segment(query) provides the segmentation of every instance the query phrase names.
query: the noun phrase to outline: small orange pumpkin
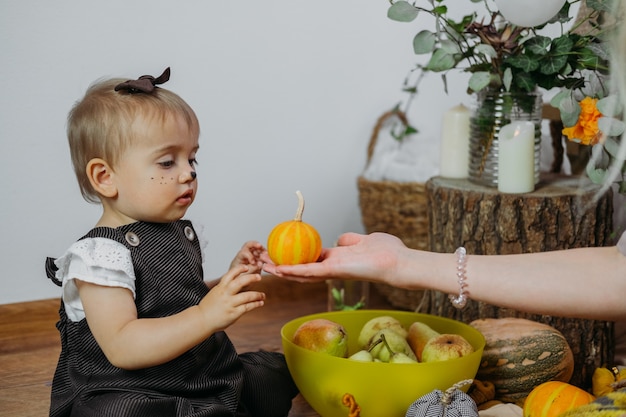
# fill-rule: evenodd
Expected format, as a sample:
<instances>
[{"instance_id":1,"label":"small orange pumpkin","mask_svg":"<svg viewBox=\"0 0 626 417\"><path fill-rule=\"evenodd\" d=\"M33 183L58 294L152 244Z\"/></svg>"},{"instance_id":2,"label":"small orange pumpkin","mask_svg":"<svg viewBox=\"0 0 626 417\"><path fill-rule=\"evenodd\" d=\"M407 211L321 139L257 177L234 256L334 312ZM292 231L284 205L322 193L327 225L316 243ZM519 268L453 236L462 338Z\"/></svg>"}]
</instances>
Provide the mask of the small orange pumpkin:
<instances>
[{"instance_id":1,"label":"small orange pumpkin","mask_svg":"<svg viewBox=\"0 0 626 417\"><path fill-rule=\"evenodd\" d=\"M321 253L322 247L322 243L320 235L314 227L302 221L302 216L304 209L304 199L300 191L296 191L299 203L295 218L289 221L283 222L273 228L268 237L267 247L268 253L272 261L277 265L292 265L317 261Z\"/></svg>"},{"instance_id":2,"label":"small orange pumpkin","mask_svg":"<svg viewBox=\"0 0 626 417\"><path fill-rule=\"evenodd\" d=\"M524 403L523 412L523 417L555 417L564 412L589 403L596 399L594 396L586 391L571 384L559 381L548 381L537 386L530 392Z\"/></svg>"}]
</instances>

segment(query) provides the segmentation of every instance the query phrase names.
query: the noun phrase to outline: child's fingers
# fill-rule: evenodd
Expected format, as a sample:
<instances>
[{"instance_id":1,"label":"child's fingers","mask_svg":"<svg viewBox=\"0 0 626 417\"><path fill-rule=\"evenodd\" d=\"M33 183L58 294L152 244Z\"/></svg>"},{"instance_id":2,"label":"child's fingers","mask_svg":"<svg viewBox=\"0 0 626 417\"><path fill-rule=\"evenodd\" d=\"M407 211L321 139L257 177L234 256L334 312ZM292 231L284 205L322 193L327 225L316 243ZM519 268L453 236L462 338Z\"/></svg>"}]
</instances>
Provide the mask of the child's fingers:
<instances>
[{"instance_id":1,"label":"child's fingers","mask_svg":"<svg viewBox=\"0 0 626 417\"><path fill-rule=\"evenodd\" d=\"M233 281L239 276L248 272L251 266L242 264L238 264L227 271L221 279L220 284L225 286Z\"/></svg>"},{"instance_id":2,"label":"child's fingers","mask_svg":"<svg viewBox=\"0 0 626 417\"><path fill-rule=\"evenodd\" d=\"M256 291L247 291L237 295L238 299L237 300L238 305L243 307L245 311L250 311L251 309L259 307L263 305L266 298L265 293Z\"/></svg>"},{"instance_id":3,"label":"child's fingers","mask_svg":"<svg viewBox=\"0 0 626 417\"><path fill-rule=\"evenodd\" d=\"M232 281L231 285L235 286L233 287L235 293L237 293L247 286L257 282L261 281L261 275L258 273L243 273L245 274L240 274L237 278Z\"/></svg>"}]
</instances>

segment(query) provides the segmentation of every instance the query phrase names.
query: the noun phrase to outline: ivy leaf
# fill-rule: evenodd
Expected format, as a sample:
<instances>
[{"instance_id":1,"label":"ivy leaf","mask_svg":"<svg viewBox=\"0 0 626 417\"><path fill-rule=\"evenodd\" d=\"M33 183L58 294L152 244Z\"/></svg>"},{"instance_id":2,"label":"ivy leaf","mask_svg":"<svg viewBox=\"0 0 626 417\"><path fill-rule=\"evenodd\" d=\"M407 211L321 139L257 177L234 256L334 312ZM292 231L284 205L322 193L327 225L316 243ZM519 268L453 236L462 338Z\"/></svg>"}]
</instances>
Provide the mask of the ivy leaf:
<instances>
[{"instance_id":1,"label":"ivy leaf","mask_svg":"<svg viewBox=\"0 0 626 417\"><path fill-rule=\"evenodd\" d=\"M524 46L526 50L535 55L543 56L547 54L551 45L551 41L550 38L543 36L536 36L532 38L525 42Z\"/></svg>"},{"instance_id":2,"label":"ivy leaf","mask_svg":"<svg viewBox=\"0 0 626 417\"><path fill-rule=\"evenodd\" d=\"M525 72L531 72L537 70L539 67L539 63L536 58L532 58L524 54L525 55L512 56L507 58L506 63Z\"/></svg>"},{"instance_id":3,"label":"ivy leaf","mask_svg":"<svg viewBox=\"0 0 626 417\"><path fill-rule=\"evenodd\" d=\"M559 23L564 24L568 22L572 19L569 15L570 9L570 3L566 1L562 8L561 9L558 13L550 22L551 23Z\"/></svg>"},{"instance_id":4,"label":"ivy leaf","mask_svg":"<svg viewBox=\"0 0 626 417\"><path fill-rule=\"evenodd\" d=\"M435 34L427 30L422 30L414 37L413 42L413 47L415 54L424 54L433 52L437 39Z\"/></svg>"},{"instance_id":5,"label":"ivy leaf","mask_svg":"<svg viewBox=\"0 0 626 417\"><path fill-rule=\"evenodd\" d=\"M514 78L515 85L521 89L529 92L534 90L536 86L536 83L532 76L529 72L517 72Z\"/></svg>"},{"instance_id":6,"label":"ivy leaf","mask_svg":"<svg viewBox=\"0 0 626 417\"><path fill-rule=\"evenodd\" d=\"M588 49L582 49L579 54L577 61L578 65L577 67L581 69L590 69L594 70L602 67L602 62L597 55Z\"/></svg>"},{"instance_id":7,"label":"ivy leaf","mask_svg":"<svg viewBox=\"0 0 626 417\"><path fill-rule=\"evenodd\" d=\"M565 75L570 74L574 71L573 70L571 66L568 61L568 63L561 69L561 74Z\"/></svg>"},{"instance_id":8,"label":"ivy leaf","mask_svg":"<svg viewBox=\"0 0 626 417\"><path fill-rule=\"evenodd\" d=\"M387 14L388 18L395 21L402 22L412 22L417 17L419 13L419 9L405 1L401 1L394 2L389 8Z\"/></svg>"},{"instance_id":9,"label":"ivy leaf","mask_svg":"<svg viewBox=\"0 0 626 417\"><path fill-rule=\"evenodd\" d=\"M563 67L567 64L568 60L567 55L558 55L554 56L549 54L541 63L539 69L541 73L546 75L555 74L559 73Z\"/></svg>"},{"instance_id":10,"label":"ivy leaf","mask_svg":"<svg viewBox=\"0 0 626 417\"><path fill-rule=\"evenodd\" d=\"M565 55L569 53L573 50L574 45L574 41L567 35L563 35L553 40L550 45L550 52L553 54L561 54Z\"/></svg>"}]
</instances>

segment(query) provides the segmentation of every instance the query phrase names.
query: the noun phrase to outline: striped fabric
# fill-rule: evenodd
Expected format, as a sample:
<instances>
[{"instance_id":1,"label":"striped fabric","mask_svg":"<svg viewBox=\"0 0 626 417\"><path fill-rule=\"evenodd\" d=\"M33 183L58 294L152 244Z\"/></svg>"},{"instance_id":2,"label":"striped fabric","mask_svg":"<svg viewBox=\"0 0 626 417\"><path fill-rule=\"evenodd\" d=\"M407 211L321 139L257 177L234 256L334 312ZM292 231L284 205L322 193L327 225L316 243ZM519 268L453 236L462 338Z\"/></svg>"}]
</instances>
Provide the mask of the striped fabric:
<instances>
[{"instance_id":1,"label":"striped fabric","mask_svg":"<svg viewBox=\"0 0 626 417\"><path fill-rule=\"evenodd\" d=\"M478 417L479 415L476 404L469 395L459 390L455 390L452 394L449 400L449 404L444 404L442 401L444 394L441 390L435 390L416 400L408 409L405 417Z\"/></svg>"},{"instance_id":2,"label":"striped fabric","mask_svg":"<svg viewBox=\"0 0 626 417\"><path fill-rule=\"evenodd\" d=\"M144 369L129 371L117 368L110 364L94 339L85 320L73 323L68 319L61 303L58 327L61 336L62 350L53 381L50 416L138 416L162 417L245 416L274 417L287 416L297 390L289 374L283 355L275 352L252 352L239 355L225 333L218 332L181 356L165 364ZM190 222L181 220L173 223L161 224L138 222L116 228L94 228L85 237L101 237L115 240L123 244L130 250L136 275L137 309L140 318L168 317L196 304L209 292L203 280L202 263L199 242ZM54 260L49 258L46 263L47 276L54 280Z\"/></svg>"}]
</instances>

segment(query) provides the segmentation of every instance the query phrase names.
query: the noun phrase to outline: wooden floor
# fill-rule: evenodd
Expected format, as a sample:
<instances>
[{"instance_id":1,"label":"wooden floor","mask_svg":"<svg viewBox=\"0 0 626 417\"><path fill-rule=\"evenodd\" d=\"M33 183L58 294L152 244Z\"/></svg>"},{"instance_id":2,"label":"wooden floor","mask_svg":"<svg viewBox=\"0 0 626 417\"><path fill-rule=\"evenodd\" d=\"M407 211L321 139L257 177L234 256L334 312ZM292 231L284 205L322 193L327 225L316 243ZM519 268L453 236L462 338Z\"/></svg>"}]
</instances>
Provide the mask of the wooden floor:
<instances>
[{"instance_id":1,"label":"wooden floor","mask_svg":"<svg viewBox=\"0 0 626 417\"><path fill-rule=\"evenodd\" d=\"M55 326L58 316L59 299L0 305L0 415L4 417L42 417L48 415L50 388L52 378L60 350L59 336ZM259 286L267 295L266 306L245 316L226 331L240 352L262 350L281 351L280 329L284 323L299 316L326 311L326 287L325 283L313 284L301 284L280 280L268 275ZM295 400L289 417L313 417L318 416L299 395ZM371 308L390 308L387 302L374 291L372 291L370 303Z\"/></svg>"}]
</instances>

